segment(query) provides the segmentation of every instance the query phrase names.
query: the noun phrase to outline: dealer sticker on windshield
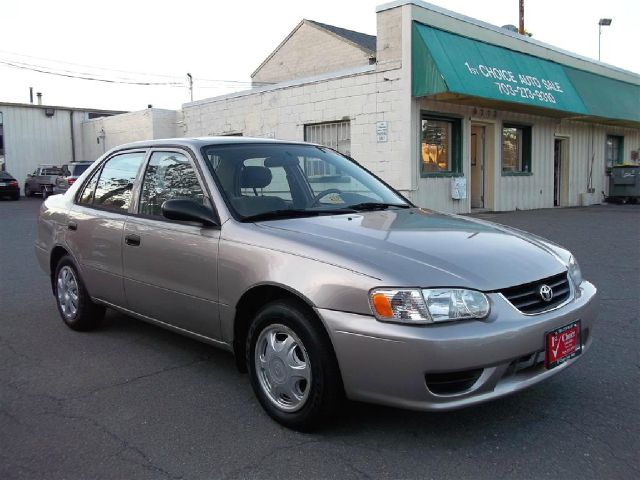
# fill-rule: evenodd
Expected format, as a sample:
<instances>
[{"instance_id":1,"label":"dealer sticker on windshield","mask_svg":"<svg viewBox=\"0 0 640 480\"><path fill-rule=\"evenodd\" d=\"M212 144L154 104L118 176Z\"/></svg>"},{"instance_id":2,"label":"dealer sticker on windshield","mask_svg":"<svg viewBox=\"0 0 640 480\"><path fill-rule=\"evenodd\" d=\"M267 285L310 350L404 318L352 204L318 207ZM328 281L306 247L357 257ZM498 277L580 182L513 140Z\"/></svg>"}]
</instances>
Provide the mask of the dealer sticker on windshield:
<instances>
[{"instance_id":1,"label":"dealer sticker on windshield","mask_svg":"<svg viewBox=\"0 0 640 480\"><path fill-rule=\"evenodd\" d=\"M579 320L554 330L546 334L546 368L549 369L556 367L577 356L582 352L580 321Z\"/></svg>"}]
</instances>

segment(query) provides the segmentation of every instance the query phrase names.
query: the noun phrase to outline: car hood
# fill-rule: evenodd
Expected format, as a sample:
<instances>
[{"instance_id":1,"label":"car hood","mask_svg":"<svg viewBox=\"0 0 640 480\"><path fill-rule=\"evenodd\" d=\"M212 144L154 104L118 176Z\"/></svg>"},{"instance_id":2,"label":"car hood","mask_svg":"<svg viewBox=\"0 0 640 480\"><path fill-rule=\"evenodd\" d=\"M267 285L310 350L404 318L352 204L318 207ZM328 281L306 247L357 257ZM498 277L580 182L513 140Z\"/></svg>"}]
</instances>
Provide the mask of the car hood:
<instances>
[{"instance_id":1,"label":"car hood","mask_svg":"<svg viewBox=\"0 0 640 480\"><path fill-rule=\"evenodd\" d=\"M257 224L272 234L287 240L288 252L309 256L374 277L390 285L426 287L465 287L489 291L534 281L566 271L566 261L570 254L564 249L533 235L481 220L439 213L423 209L411 208L271 221Z\"/></svg>"}]
</instances>

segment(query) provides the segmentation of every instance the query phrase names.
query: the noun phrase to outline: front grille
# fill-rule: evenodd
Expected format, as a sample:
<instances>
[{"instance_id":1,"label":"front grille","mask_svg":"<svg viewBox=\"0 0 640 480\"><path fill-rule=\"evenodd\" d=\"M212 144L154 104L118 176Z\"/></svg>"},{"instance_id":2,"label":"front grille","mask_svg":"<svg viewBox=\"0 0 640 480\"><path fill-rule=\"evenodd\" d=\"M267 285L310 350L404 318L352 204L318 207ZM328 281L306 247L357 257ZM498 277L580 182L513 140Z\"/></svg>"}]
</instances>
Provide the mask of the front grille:
<instances>
[{"instance_id":1,"label":"front grille","mask_svg":"<svg viewBox=\"0 0 640 480\"><path fill-rule=\"evenodd\" d=\"M551 309L567 300L571 294L571 290L568 278L566 272L560 274L533 282L505 289L500 291L515 308L524 313L531 314L540 313ZM543 285L550 287L553 292L553 296L550 301L545 301L541 295L540 290Z\"/></svg>"},{"instance_id":2,"label":"front grille","mask_svg":"<svg viewBox=\"0 0 640 480\"><path fill-rule=\"evenodd\" d=\"M482 373L483 369L470 370L444 373L429 373L425 375L425 379L428 389L435 394L440 395L454 395L465 391L472 387Z\"/></svg>"}]
</instances>

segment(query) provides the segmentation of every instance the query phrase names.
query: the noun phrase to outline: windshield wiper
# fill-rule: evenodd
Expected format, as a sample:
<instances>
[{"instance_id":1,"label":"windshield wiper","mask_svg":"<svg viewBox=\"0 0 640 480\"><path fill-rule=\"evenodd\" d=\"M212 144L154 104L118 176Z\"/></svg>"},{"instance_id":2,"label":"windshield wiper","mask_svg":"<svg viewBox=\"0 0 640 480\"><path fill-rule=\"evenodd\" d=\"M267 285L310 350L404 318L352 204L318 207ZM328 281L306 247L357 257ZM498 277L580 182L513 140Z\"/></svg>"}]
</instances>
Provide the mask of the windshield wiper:
<instances>
[{"instance_id":1,"label":"windshield wiper","mask_svg":"<svg viewBox=\"0 0 640 480\"><path fill-rule=\"evenodd\" d=\"M292 209L291 209L280 209L247 216L242 219L243 222L251 222L276 219L289 218L307 217L323 215L343 214L345 211L341 209L323 210ZM352 212L356 210L351 209Z\"/></svg>"},{"instance_id":2,"label":"windshield wiper","mask_svg":"<svg viewBox=\"0 0 640 480\"><path fill-rule=\"evenodd\" d=\"M347 206L346 208L351 209L358 211L373 210L385 210L390 207L405 208L410 208L410 205L404 204L398 204L378 202L364 202Z\"/></svg>"}]
</instances>

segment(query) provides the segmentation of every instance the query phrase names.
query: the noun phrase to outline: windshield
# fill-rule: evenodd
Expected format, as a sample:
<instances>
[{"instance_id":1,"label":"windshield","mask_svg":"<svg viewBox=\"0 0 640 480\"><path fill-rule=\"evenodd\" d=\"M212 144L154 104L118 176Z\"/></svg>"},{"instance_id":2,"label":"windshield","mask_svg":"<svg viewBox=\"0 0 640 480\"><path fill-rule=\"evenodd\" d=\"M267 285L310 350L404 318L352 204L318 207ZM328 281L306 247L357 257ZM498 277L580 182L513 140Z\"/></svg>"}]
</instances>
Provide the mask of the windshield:
<instances>
[{"instance_id":1,"label":"windshield","mask_svg":"<svg viewBox=\"0 0 640 480\"><path fill-rule=\"evenodd\" d=\"M50 167L46 168L41 169L41 175L58 175L62 174L62 169L58 167Z\"/></svg>"},{"instance_id":2,"label":"windshield","mask_svg":"<svg viewBox=\"0 0 640 480\"><path fill-rule=\"evenodd\" d=\"M225 197L228 205L237 218L247 221L326 214L347 213L368 209L409 208L407 201L354 162L329 149L310 145L266 144L212 145L203 148L203 154Z\"/></svg>"}]
</instances>

